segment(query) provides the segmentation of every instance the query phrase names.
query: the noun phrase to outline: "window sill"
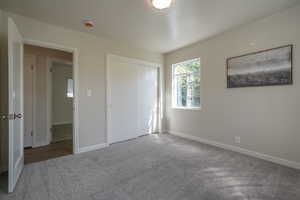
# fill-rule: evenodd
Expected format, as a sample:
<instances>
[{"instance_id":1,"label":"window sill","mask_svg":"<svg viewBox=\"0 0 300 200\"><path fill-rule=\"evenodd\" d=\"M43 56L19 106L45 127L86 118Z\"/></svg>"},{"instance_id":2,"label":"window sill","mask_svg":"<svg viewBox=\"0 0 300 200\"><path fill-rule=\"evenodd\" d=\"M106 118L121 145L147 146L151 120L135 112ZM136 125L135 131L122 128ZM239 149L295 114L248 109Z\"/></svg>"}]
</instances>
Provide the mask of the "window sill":
<instances>
[{"instance_id":1,"label":"window sill","mask_svg":"<svg viewBox=\"0 0 300 200\"><path fill-rule=\"evenodd\" d=\"M180 110L187 110L196 111L200 111L201 109L201 107L197 107L193 108L189 107L191 108L187 107L171 107L171 109L173 109L177 110L175 109Z\"/></svg>"}]
</instances>

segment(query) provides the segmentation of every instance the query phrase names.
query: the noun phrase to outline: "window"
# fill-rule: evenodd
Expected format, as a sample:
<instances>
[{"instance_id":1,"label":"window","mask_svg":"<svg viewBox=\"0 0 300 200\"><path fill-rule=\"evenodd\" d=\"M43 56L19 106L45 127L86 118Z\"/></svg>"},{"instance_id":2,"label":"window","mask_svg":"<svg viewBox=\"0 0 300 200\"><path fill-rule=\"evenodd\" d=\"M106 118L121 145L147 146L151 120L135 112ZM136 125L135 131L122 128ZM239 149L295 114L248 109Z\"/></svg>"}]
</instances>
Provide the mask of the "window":
<instances>
[{"instance_id":1,"label":"window","mask_svg":"<svg viewBox=\"0 0 300 200\"><path fill-rule=\"evenodd\" d=\"M67 97L69 98L73 98L74 96L74 86L73 79L67 79Z\"/></svg>"},{"instance_id":2,"label":"window","mask_svg":"<svg viewBox=\"0 0 300 200\"><path fill-rule=\"evenodd\" d=\"M172 106L175 108L188 108L186 109L200 108L200 60L199 58L197 59L189 60L181 63L175 64L172 67Z\"/></svg>"}]
</instances>

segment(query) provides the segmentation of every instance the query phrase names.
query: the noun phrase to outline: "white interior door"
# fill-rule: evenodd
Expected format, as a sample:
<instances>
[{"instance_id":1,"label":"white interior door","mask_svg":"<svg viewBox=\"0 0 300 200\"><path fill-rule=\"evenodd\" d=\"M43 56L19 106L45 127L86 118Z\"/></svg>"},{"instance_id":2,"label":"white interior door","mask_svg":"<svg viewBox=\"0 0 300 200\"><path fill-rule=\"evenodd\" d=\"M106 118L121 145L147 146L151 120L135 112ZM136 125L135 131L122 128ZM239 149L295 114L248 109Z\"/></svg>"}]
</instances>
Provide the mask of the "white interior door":
<instances>
[{"instance_id":1,"label":"white interior door","mask_svg":"<svg viewBox=\"0 0 300 200\"><path fill-rule=\"evenodd\" d=\"M35 56L31 55L25 55L24 58L24 91L26 95L24 95L24 147L32 147L33 145L33 112L34 88L34 72L35 60Z\"/></svg>"},{"instance_id":2,"label":"white interior door","mask_svg":"<svg viewBox=\"0 0 300 200\"><path fill-rule=\"evenodd\" d=\"M8 68L9 86L9 115L10 113L9 122L9 181L8 179L9 186L8 191L13 192L24 165L23 138L23 78L23 39L16 26L12 19L8 18L8 55L9 63Z\"/></svg>"},{"instance_id":3,"label":"white interior door","mask_svg":"<svg viewBox=\"0 0 300 200\"><path fill-rule=\"evenodd\" d=\"M108 121L108 143L114 143L131 139L153 132L153 122L156 121L157 115L157 68L153 67L149 67L132 61L130 59L126 60L125 58L118 59L118 57L109 58L109 62L107 70L107 95L108 113L107 117Z\"/></svg>"}]
</instances>

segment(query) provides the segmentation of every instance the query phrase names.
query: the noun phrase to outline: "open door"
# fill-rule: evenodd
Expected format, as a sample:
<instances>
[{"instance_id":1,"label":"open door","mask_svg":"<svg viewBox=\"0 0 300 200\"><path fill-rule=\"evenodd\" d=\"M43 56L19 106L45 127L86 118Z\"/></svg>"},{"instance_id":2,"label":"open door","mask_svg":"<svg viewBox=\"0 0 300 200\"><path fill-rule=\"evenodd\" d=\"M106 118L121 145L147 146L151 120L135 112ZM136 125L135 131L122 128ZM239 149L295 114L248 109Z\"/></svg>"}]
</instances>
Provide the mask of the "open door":
<instances>
[{"instance_id":1,"label":"open door","mask_svg":"<svg viewBox=\"0 0 300 200\"><path fill-rule=\"evenodd\" d=\"M9 106L7 118L9 121L9 163L8 192L13 192L22 170L24 165L23 138L23 77L23 39L16 26L13 20L10 17L8 20L8 78L9 82L8 86L9 94Z\"/></svg>"}]
</instances>

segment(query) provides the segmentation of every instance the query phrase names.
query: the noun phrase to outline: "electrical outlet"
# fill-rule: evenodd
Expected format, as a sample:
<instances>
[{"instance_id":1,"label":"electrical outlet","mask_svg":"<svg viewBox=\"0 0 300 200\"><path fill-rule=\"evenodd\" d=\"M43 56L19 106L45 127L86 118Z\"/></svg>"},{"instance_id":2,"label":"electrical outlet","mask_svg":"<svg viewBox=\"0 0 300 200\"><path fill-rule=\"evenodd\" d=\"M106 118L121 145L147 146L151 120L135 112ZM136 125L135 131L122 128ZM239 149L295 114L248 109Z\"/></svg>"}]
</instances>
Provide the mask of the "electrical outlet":
<instances>
[{"instance_id":1,"label":"electrical outlet","mask_svg":"<svg viewBox=\"0 0 300 200\"><path fill-rule=\"evenodd\" d=\"M234 140L235 138L235 143L240 144L241 143L241 139L240 136L235 136Z\"/></svg>"}]
</instances>

